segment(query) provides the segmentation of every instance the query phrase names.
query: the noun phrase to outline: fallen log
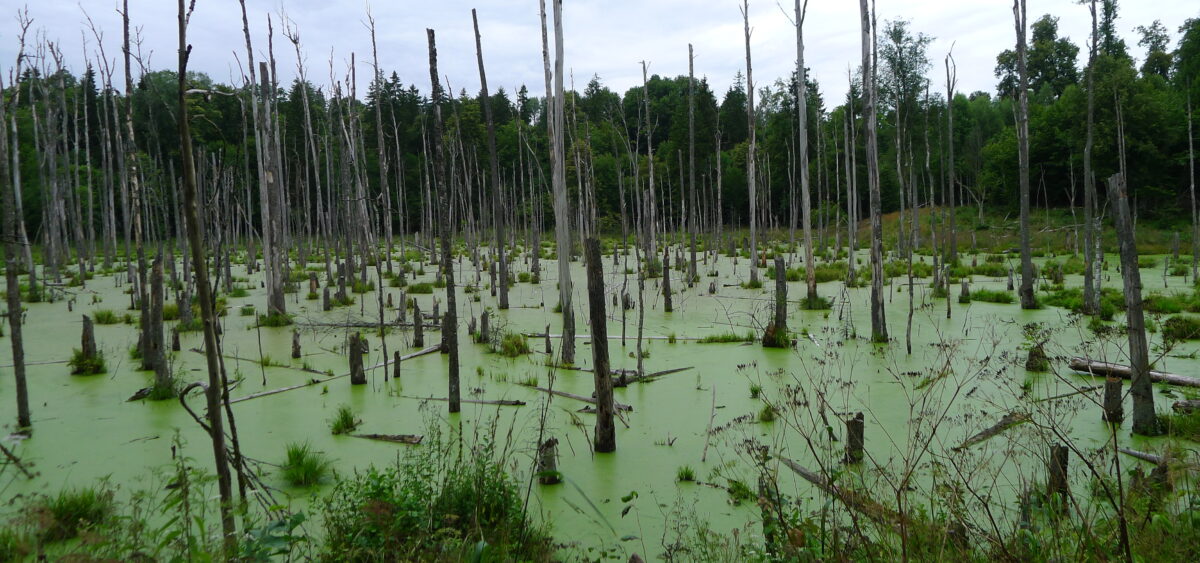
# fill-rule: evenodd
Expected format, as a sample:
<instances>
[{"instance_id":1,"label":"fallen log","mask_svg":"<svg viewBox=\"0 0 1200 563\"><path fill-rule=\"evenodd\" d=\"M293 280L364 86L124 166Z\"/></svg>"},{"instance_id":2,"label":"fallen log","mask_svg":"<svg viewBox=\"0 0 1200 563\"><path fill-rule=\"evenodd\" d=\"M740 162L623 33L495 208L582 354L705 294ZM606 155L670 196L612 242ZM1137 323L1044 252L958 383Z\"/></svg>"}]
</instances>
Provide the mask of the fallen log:
<instances>
[{"instance_id":1,"label":"fallen log","mask_svg":"<svg viewBox=\"0 0 1200 563\"><path fill-rule=\"evenodd\" d=\"M1070 369L1096 377L1102 377L1113 376L1128 379L1132 379L1132 369L1128 366L1076 357L1071 359L1069 363ZM1200 378L1186 376L1153 370L1149 373L1151 381L1155 382L1181 386L1200 387Z\"/></svg>"},{"instance_id":2,"label":"fallen log","mask_svg":"<svg viewBox=\"0 0 1200 563\"><path fill-rule=\"evenodd\" d=\"M859 492L842 488L828 481L825 477L802 466L790 459L779 456L779 460L797 474L818 488L836 498L849 508L866 516L870 519L880 524L900 528L905 524L912 525L906 518L891 509Z\"/></svg>"},{"instance_id":3,"label":"fallen log","mask_svg":"<svg viewBox=\"0 0 1200 563\"><path fill-rule=\"evenodd\" d=\"M484 400L460 399L460 402L465 403L502 406L525 406L526 402L518 400ZM420 400L439 401L445 402L449 400L448 398L434 397L421 397L400 395L405 398Z\"/></svg>"},{"instance_id":4,"label":"fallen log","mask_svg":"<svg viewBox=\"0 0 1200 563\"><path fill-rule=\"evenodd\" d=\"M1098 390L1103 388L1105 386L1090 386L1081 388L1071 392L1036 400L1035 402L1045 402L1065 398Z\"/></svg>"},{"instance_id":5,"label":"fallen log","mask_svg":"<svg viewBox=\"0 0 1200 563\"><path fill-rule=\"evenodd\" d=\"M952 448L953 451L960 451L985 441L1011 428L1030 420L1029 414L1024 413L1012 412L1005 415L994 425L970 437L959 446Z\"/></svg>"},{"instance_id":6,"label":"fallen log","mask_svg":"<svg viewBox=\"0 0 1200 563\"><path fill-rule=\"evenodd\" d=\"M592 398L556 390L536 386L522 385L532 389L550 394L573 399L596 405L596 400ZM633 411L632 406L614 402L614 408L620 411Z\"/></svg>"},{"instance_id":7,"label":"fallen log","mask_svg":"<svg viewBox=\"0 0 1200 563\"><path fill-rule=\"evenodd\" d=\"M325 379L311 379L306 383L256 393L228 401L231 404L235 404L240 402L271 395L319 384L349 376L349 372L343 374L332 376ZM401 357L400 360L402 361L437 352L440 350L440 346L433 346ZM390 365L394 362L389 360L368 368L372 370Z\"/></svg>"},{"instance_id":8,"label":"fallen log","mask_svg":"<svg viewBox=\"0 0 1200 563\"><path fill-rule=\"evenodd\" d=\"M36 476L29 471L18 457L10 451L7 447L0 443L0 451L2 451L6 458L8 458L12 464L16 466L28 479L32 479Z\"/></svg>"},{"instance_id":9,"label":"fallen log","mask_svg":"<svg viewBox=\"0 0 1200 563\"><path fill-rule=\"evenodd\" d=\"M1200 410L1200 400L1192 399L1190 400L1180 400L1173 403L1172 408L1176 412L1184 414L1191 413Z\"/></svg>"},{"instance_id":10,"label":"fallen log","mask_svg":"<svg viewBox=\"0 0 1200 563\"><path fill-rule=\"evenodd\" d=\"M352 437L395 443L410 445L419 445L423 439L423 435L393 434L353 434Z\"/></svg>"},{"instance_id":11,"label":"fallen log","mask_svg":"<svg viewBox=\"0 0 1200 563\"><path fill-rule=\"evenodd\" d=\"M1119 452L1141 460L1153 463L1157 465L1164 463L1165 461L1164 457L1158 455L1122 447L1118 447Z\"/></svg>"},{"instance_id":12,"label":"fallen log","mask_svg":"<svg viewBox=\"0 0 1200 563\"><path fill-rule=\"evenodd\" d=\"M301 367L296 367L289 365L285 365L272 362L263 367L277 367L296 370L308 373L320 375L324 375L324 373L311 368ZM239 356L228 354L221 354L224 358L252 363L262 365L262 361L250 358L239 357ZM205 353L203 350L196 348L191 348L190 351L201 355Z\"/></svg>"}]
</instances>

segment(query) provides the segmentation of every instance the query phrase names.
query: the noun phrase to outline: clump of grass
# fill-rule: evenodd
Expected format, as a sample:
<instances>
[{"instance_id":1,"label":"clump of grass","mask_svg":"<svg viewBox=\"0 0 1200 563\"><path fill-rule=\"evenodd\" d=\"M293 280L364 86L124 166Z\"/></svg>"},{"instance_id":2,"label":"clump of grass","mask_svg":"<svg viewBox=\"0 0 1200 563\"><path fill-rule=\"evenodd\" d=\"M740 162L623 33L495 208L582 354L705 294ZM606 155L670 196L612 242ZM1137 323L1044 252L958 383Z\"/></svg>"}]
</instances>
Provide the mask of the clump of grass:
<instances>
[{"instance_id":1,"label":"clump of grass","mask_svg":"<svg viewBox=\"0 0 1200 563\"><path fill-rule=\"evenodd\" d=\"M1189 413L1166 413L1157 415L1160 428L1168 435L1193 441L1200 442L1200 413L1196 412Z\"/></svg>"},{"instance_id":2,"label":"clump of grass","mask_svg":"<svg viewBox=\"0 0 1200 563\"><path fill-rule=\"evenodd\" d=\"M754 332L750 331L743 335L739 335L733 332L728 332L706 336L697 341L700 343L723 343L746 342L753 342L755 338Z\"/></svg>"},{"instance_id":3,"label":"clump of grass","mask_svg":"<svg viewBox=\"0 0 1200 563\"><path fill-rule=\"evenodd\" d=\"M526 271L521 271L523 272L518 272L517 276L517 280L521 283L529 283L531 280L531 273Z\"/></svg>"},{"instance_id":4,"label":"clump of grass","mask_svg":"<svg viewBox=\"0 0 1200 563\"><path fill-rule=\"evenodd\" d=\"M810 298L806 296L801 301L801 308L805 310L828 310L832 308L832 303L827 298L820 296L815 296L810 299Z\"/></svg>"},{"instance_id":5,"label":"clump of grass","mask_svg":"<svg viewBox=\"0 0 1200 563\"><path fill-rule=\"evenodd\" d=\"M93 317L96 325L108 325L117 324L120 320L112 310L102 309L93 311Z\"/></svg>"},{"instance_id":6,"label":"clump of grass","mask_svg":"<svg viewBox=\"0 0 1200 563\"><path fill-rule=\"evenodd\" d=\"M691 467L686 465L677 469L676 477L677 481L684 482L691 482L695 481L695 470Z\"/></svg>"},{"instance_id":7,"label":"clump of grass","mask_svg":"<svg viewBox=\"0 0 1200 563\"><path fill-rule=\"evenodd\" d=\"M356 418L351 408L347 405L341 405L338 409L334 417L331 421L331 433L335 435L346 434L355 430L362 421Z\"/></svg>"},{"instance_id":8,"label":"clump of grass","mask_svg":"<svg viewBox=\"0 0 1200 563\"><path fill-rule=\"evenodd\" d=\"M234 286L228 294L229 297L236 298L242 298L246 297L250 294L247 289L239 286Z\"/></svg>"},{"instance_id":9,"label":"clump of grass","mask_svg":"<svg viewBox=\"0 0 1200 563\"><path fill-rule=\"evenodd\" d=\"M750 396L753 399L758 399L761 395L762 391L762 387L758 384L752 383L749 388Z\"/></svg>"},{"instance_id":10,"label":"clump of grass","mask_svg":"<svg viewBox=\"0 0 1200 563\"><path fill-rule=\"evenodd\" d=\"M753 279L742 283L742 288L747 289L761 289L763 286L761 279Z\"/></svg>"},{"instance_id":11,"label":"clump of grass","mask_svg":"<svg viewBox=\"0 0 1200 563\"><path fill-rule=\"evenodd\" d=\"M318 483L327 476L331 469L331 463L325 455L315 450L307 443L289 443L286 448L286 461L282 464L281 469L284 479L293 486L307 487Z\"/></svg>"},{"instance_id":12,"label":"clump of grass","mask_svg":"<svg viewBox=\"0 0 1200 563\"><path fill-rule=\"evenodd\" d=\"M169 321L178 320L180 315L180 311L178 303L168 303L163 305L162 318L163 321Z\"/></svg>"},{"instance_id":13,"label":"clump of grass","mask_svg":"<svg viewBox=\"0 0 1200 563\"><path fill-rule=\"evenodd\" d=\"M408 289L408 293L413 294L433 294L433 284L426 282L417 283L411 284Z\"/></svg>"},{"instance_id":14,"label":"clump of grass","mask_svg":"<svg viewBox=\"0 0 1200 563\"><path fill-rule=\"evenodd\" d=\"M1013 294L1007 291L1000 290L976 289L970 293L970 300L994 303L1006 304L1010 304L1014 302L1014 298Z\"/></svg>"},{"instance_id":15,"label":"clump of grass","mask_svg":"<svg viewBox=\"0 0 1200 563\"><path fill-rule=\"evenodd\" d=\"M71 369L71 375L93 375L106 373L106 366L103 353L99 351L93 356L89 357L84 354L82 350L78 349L73 349L72 357L68 361L68 365Z\"/></svg>"},{"instance_id":16,"label":"clump of grass","mask_svg":"<svg viewBox=\"0 0 1200 563\"><path fill-rule=\"evenodd\" d=\"M668 342L669 344L673 344L677 343L677 337L676 333L673 332L668 335Z\"/></svg>"},{"instance_id":17,"label":"clump of grass","mask_svg":"<svg viewBox=\"0 0 1200 563\"><path fill-rule=\"evenodd\" d=\"M351 289L353 293L360 294L366 293L370 291L374 291L375 287L375 282L370 280L366 283L358 282L354 282Z\"/></svg>"},{"instance_id":18,"label":"clump of grass","mask_svg":"<svg viewBox=\"0 0 1200 563\"><path fill-rule=\"evenodd\" d=\"M60 491L56 496L46 498L34 506L34 511L42 522L41 538L45 541L58 541L70 539L78 536L80 532L103 523L114 515L115 505L111 491L99 490L95 488L80 488Z\"/></svg>"},{"instance_id":19,"label":"clump of grass","mask_svg":"<svg viewBox=\"0 0 1200 563\"><path fill-rule=\"evenodd\" d=\"M531 349L528 344L526 337L520 333L506 332L500 338L498 347L496 351L504 357L513 358L530 353Z\"/></svg>"},{"instance_id":20,"label":"clump of grass","mask_svg":"<svg viewBox=\"0 0 1200 563\"><path fill-rule=\"evenodd\" d=\"M777 413L775 408L771 405L765 404L759 412L758 415L758 420L763 423L769 423L775 421Z\"/></svg>"},{"instance_id":21,"label":"clump of grass","mask_svg":"<svg viewBox=\"0 0 1200 563\"><path fill-rule=\"evenodd\" d=\"M292 318L290 315L283 313L272 313L258 316L257 327L282 327L292 325Z\"/></svg>"},{"instance_id":22,"label":"clump of grass","mask_svg":"<svg viewBox=\"0 0 1200 563\"><path fill-rule=\"evenodd\" d=\"M1138 256L1138 267L1141 269L1145 269L1154 268L1158 266L1158 259L1150 256Z\"/></svg>"},{"instance_id":23,"label":"clump of grass","mask_svg":"<svg viewBox=\"0 0 1200 563\"><path fill-rule=\"evenodd\" d=\"M239 311L241 316L254 316L256 310L254 305L250 304L245 304L240 307Z\"/></svg>"},{"instance_id":24,"label":"clump of grass","mask_svg":"<svg viewBox=\"0 0 1200 563\"><path fill-rule=\"evenodd\" d=\"M319 294L316 292L311 291L306 294L306 299L311 301L319 299Z\"/></svg>"},{"instance_id":25,"label":"clump of grass","mask_svg":"<svg viewBox=\"0 0 1200 563\"><path fill-rule=\"evenodd\" d=\"M1175 315L1165 320L1162 324L1162 334L1165 339L1173 341L1189 340L1200 339L1200 317L1188 315Z\"/></svg>"}]
</instances>

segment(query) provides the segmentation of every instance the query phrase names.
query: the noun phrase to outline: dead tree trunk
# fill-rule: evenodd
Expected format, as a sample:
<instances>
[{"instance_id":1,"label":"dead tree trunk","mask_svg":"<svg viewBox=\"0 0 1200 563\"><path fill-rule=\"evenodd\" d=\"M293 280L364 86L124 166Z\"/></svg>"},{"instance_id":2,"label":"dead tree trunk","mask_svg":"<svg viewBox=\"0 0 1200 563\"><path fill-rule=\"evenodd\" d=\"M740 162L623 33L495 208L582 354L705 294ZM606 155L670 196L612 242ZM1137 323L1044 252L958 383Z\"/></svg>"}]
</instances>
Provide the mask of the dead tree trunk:
<instances>
[{"instance_id":1,"label":"dead tree trunk","mask_svg":"<svg viewBox=\"0 0 1200 563\"><path fill-rule=\"evenodd\" d=\"M494 226L494 253L497 257L499 280L494 283L498 285L498 309L503 310L509 309L508 286L508 264L506 248L506 235L505 225L507 218L505 207L505 199L502 195L495 135L495 127L487 83L476 11L472 8L472 17L475 33L477 56L481 82L481 97L486 125L489 155L492 214Z\"/></svg>"},{"instance_id":2,"label":"dead tree trunk","mask_svg":"<svg viewBox=\"0 0 1200 563\"><path fill-rule=\"evenodd\" d=\"M348 354L351 385L362 385L367 383L363 363L362 357L365 351L365 342L356 331L355 333L350 334L348 342Z\"/></svg>"},{"instance_id":3,"label":"dead tree trunk","mask_svg":"<svg viewBox=\"0 0 1200 563\"><path fill-rule=\"evenodd\" d=\"M1141 290L1140 274L1133 226L1127 199L1124 177L1118 173L1108 179L1109 198L1115 208L1114 214L1121 256L1121 268L1124 286L1131 372L1131 394L1133 398L1133 433L1141 435L1157 435L1160 431L1155 412L1151 381Z\"/></svg>"},{"instance_id":4,"label":"dead tree trunk","mask_svg":"<svg viewBox=\"0 0 1200 563\"><path fill-rule=\"evenodd\" d=\"M754 108L755 92L755 86L752 77L752 71L750 41L750 30L748 14L748 0L743 0L742 10L744 21L745 48L746 52L748 140L746 163L746 173L749 198L750 250L750 282L752 286L758 284L757 228L756 164L756 116Z\"/></svg>"},{"instance_id":5,"label":"dead tree trunk","mask_svg":"<svg viewBox=\"0 0 1200 563\"><path fill-rule=\"evenodd\" d=\"M552 0L555 38L555 56L553 74L550 65L546 21L545 0L540 0L545 78L549 108L546 121L549 129L552 190L554 199L556 243L559 280L558 280L563 329L561 360L564 364L572 364L574 360L575 344L574 340L575 328L572 300L572 286L570 270L571 243L570 224L570 208L567 194L565 168L565 133L563 80L564 66L564 54L561 0ZM553 92L550 88L553 79Z\"/></svg>"},{"instance_id":6,"label":"dead tree trunk","mask_svg":"<svg viewBox=\"0 0 1200 563\"><path fill-rule=\"evenodd\" d=\"M443 340L449 348L448 369L449 373L448 406L450 413L458 413L460 408L459 353L457 339L456 298L454 282L454 266L452 255L450 215L449 208L452 200L450 183L446 181L442 150L442 119L441 114L442 92L437 69L437 55L434 29L427 29L430 75L432 86L433 133L431 141L433 156L433 170L430 181L434 190L437 194L439 211L441 216L439 222L439 234L441 249L441 265L443 272L447 302L447 310L443 328Z\"/></svg>"},{"instance_id":7,"label":"dead tree trunk","mask_svg":"<svg viewBox=\"0 0 1200 563\"><path fill-rule=\"evenodd\" d=\"M806 278L806 295L805 308L813 309L818 308L818 299L812 236L810 185L808 166L807 97L807 77L804 52L803 26L806 13L807 1L795 0L795 18L797 49L797 72L796 89L798 124L798 170L801 188L801 199L802 221L805 250Z\"/></svg>"},{"instance_id":8,"label":"dead tree trunk","mask_svg":"<svg viewBox=\"0 0 1200 563\"><path fill-rule=\"evenodd\" d=\"M604 301L604 290L603 267L599 242L595 237L585 240L587 272L592 340L594 381L597 406L594 445L595 452L613 452L616 448L614 416L613 384L609 370L609 364L606 313Z\"/></svg>"},{"instance_id":9,"label":"dead tree trunk","mask_svg":"<svg viewBox=\"0 0 1200 563\"><path fill-rule=\"evenodd\" d=\"M1020 235L1021 265L1021 281L1019 291L1020 302L1023 309L1032 309L1037 307L1037 301L1034 291L1034 275L1030 242L1029 208L1030 204L1029 167L1029 121L1028 98L1028 74L1026 68L1026 31L1027 25L1025 0L1014 0L1013 10L1016 30L1017 71L1019 80L1016 125L1019 165Z\"/></svg>"},{"instance_id":10,"label":"dead tree trunk","mask_svg":"<svg viewBox=\"0 0 1200 563\"><path fill-rule=\"evenodd\" d=\"M866 151L872 235L871 248L872 281L871 296L871 307L872 341L879 343L887 342L888 334L884 309L882 240L881 199L877 130L875 68L874 13L868 7L868 0L860 0L864 111L866 122Z\"/></svg>"},{"instance_id":11,"label":"dead tree trunk","mask_svg":"<svg viewBox=\"0 0 1200 563\"><path fill-rule=\"evenodd\" d=\"M845 421L847 435L845 456L844 461L852 464L861 463L864 458L864 440L865 422L863 413L859 412L852 418Z\"/></svg>"},{"instance_id":12,"label":"dead tree trunk","mask_svg":"<svg viewBox=\"0 0 1200 563\"><path fill-rule=\"evenodd\" d=\"M1120 377L1110 375L1106 379L1104 388L1103 411L1102 420L1114 424L1120 424L1123 420L1124 415L1123 406L1123 383Z\"/></svg>"},{"instance_id":13,"label":"dead tree trunk","mask_svg":"<svg viewBox=\"0 0 1200 563\"><path fill-rule=\"evenodd\" d=\"M664 312L668 313L673 312L672 293L670 284L671 268L671 258L668 246L664 246L662 269L662 292L664 299Z\"/></svg>"},{"instance_id":14,"label":"dead tree trunk","mask_svg":"<svg viewBox=\"0 0 1200 563\"><path fill-rule=\"evenodd\" d=\"M1092 163L1092 156L1094 141L1094 64L1097 51L1098 31L1095 0L1092 0L1089 6L1092 24L1092 31L1087 70L1087 118L1086 137L1083 155L1084 211L1084 264L1083 311L1087 314L1097 314L1099 310L1098 267L1103 258L1097 254L1099 235L1096 215L1097 199L1096 185ZM1193 278L1195 278L1195 266L1193 266ZM1193 210L1195 206L1193 194Z\"/></svg>"},{"instance_id":15,"label":"dead tree trunk","mask_svg":"<svg viewBox=\"0 0 1200 563\"><path fill-rule=\"evenodd\" d=\"M20 230L17 225L23 223L22 216L17 212L16 203L18 188L19 162L16 150L19 141L14 134L12 139L13 147L8 147L10 123L13 133L16 129L16 116L10 116L11 103L15 103L15 97L7 101L0 100L0 201L3 207L4 258L6 299L17 408L17 431L28 433L32 427L28 397L23 341L21 293L19 279L20 260L18 250ZM19 52L23 53L25 32L30 22L21 19L20 46ZM19 64L14 75L20 76ZM11 155L12 170L8 169ZM4 78L0 76L0 90Z\"/></svg>"},{"instance_id":16,"label":"dead tree trunk","mask_svg":"<svg viewBox=\"0 0 1200 563\"><path fill-rule=\"evenodd\" d=\"M769 324L762 338L763 347L785 348L790 345L790 338L788 334L786 310L787 306L787 291L786 268L782 256L776 255L774 264L776 288L775 295L775 308L773 321Z\"/></svg>"}]
</instances>

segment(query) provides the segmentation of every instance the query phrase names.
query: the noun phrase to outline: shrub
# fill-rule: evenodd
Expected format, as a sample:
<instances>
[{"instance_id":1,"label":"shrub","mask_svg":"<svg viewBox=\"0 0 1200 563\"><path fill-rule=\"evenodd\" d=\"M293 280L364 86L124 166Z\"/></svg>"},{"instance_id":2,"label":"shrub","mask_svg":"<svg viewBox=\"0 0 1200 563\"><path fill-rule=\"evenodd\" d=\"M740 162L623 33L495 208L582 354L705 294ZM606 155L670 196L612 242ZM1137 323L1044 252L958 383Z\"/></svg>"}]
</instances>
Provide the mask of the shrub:
<instances>
[{"instance_id":1,"label":"shrub","mask_svg":"<svg viewBox=\"0 0 1200 563\"><path fill-rule=\"evenodd\" d=\"M243 287L238 286L233 288L228 294L229 297L236 298L242 298L246 297L250 294L247 289Z\"/></svg>"},{"instance_id":2,"label":"shrub","mask_svg":"<svg viewBox=\"0 0 1200 563\"><path fill-rule=\"evenodd\" d=\"M272 314L258 315L257 326L262 327L282 327L292 325L292 318L290 315L283 313L270 313Z\"/></svg>"},{"instance_id":3,"label":"shrub","mask_svg":"<svg viewBox=\"0 0 1200 563\"><path fill-rule=\"evenodd\" d=\"M95 310L93 313L95 324L102 325L108 325L117 324L120 320L112 310L101 309L103 310Z\"/></svg>"},{"instance_id":4,"label":"shrub","mask_svg":"<svg viewBox=\"0 0 1200 563\"><path fill-rule=\"evenodd\" d=\"M530 353L531 350L525 336L519 333L509 332L505 332L500 338L497 352L501 355L505 357L513 358Z\"/></svg>"},{"instance_id":5,"label":"shrub","mask_svg":"<svg viewBox=\"0 0 1200 563\"><path fill-rule=\"evenodd\" d=\"M1175 341L1200 339L1200 317L1185 315L1175 315L1165 320L1162 324L1162 334L1164 339Z\"/></svg>"},{"instance_id":6,"label":"shrub","mask_svg":"<svg viewBox=\"0 0 1200 563\"><path fill-rule=\"evenodd\" d=\"M176 303L168 303L163 305L162 318L163 321L173 321L179 319L180 313L179 305Z\"/></svg>"},{"instance_id":7,"label":"shrub","mask_svg":"<svg viewBox=\"0 0 1200 563\"><path fill-rule=\"evenodd\" d=\"M760 422L767 423L775 421L777 412L774 407L768 404L762 407L758 414L758 419Z\"/></svg>"},{"instance_id":8,"label":"shrub","mask_svg":"<svg viewBox=\"0 0 1200 563\"><path fill-rule=\"evenodd\" d=\"M46 497L32 508L42 522L41 538L45 541L56 541L74 538L83 530L102 524L112 516L114 511L113 493L92 488L66 489L51 497Z\"/></svg>"},{"instance_id":9,"label":"shrub","mask_svg":"<svg viewBox=\"0 0 1200 563\"><path fill-rule=\"evenodd\" d=\"M749 280L743 283L742 286L745 289L761 289L763 286L761 279L752 279L754 280Z\"/></svg>"},{"instance_id":10,"label":"shrub","mask_svg":"<svg viewBox=\"0 0 1200 563\"><path fill-rule=\"evenodd\" d=\"M239 311L241 316L254 316L256 310L254 305L250 304L245 304L240 307Z\"/></svg>"},{"instance_id":11,"label":"shrub","mask_svg":"<svg viewBox=\"0 0 1200 563\"><path fill-rule=\"evenodd\" d=\"M1007 291L982 289L978 289L971 292L970 297L971 301L980 301L994 303L1010 304L1014 302L1014 298L1013 294Z\"/></svg>"},{"instance_id":12,"label":"shrub","mask_svg":"<svg viewBox=\"0 0 1200 563\"><path fill-rule=\"evenodd\" d=\"M1138 256L1138 267L1141 269L1148 269L1157 267L1159 261L1155 258L1150 256Z\"/></svg>"},{"instance_id":13,"label":"shrub","mask_svg":"<svg viewBox=\"0 0 1200 563\"><path fill-rule=\"evenodd\" d=\"M309 486L319 483L327 476L331 468L331 463L325 455L312 449L309 444L291 443L286 446L286 459L281 468L284 479L293 486Z\"/></svg>"},{"instance_id":14,"label":"shrub","mask_svg":"<svg viewBox=\"0 0 1200 563\"><path fill-rule=\"evenodd\" d=\"M410 285L408 291L411 294L433 294L433 284L426 282L422 282L420 283L415 283Z\"/></svg>"},{"instance_id":15,"label":"shrub","mask_svg":"<svg viewBox=\"0 0 1200 563\"><path fill-rule=\"evenodd\" d=\"M68 362L72 375L92 375L106 373L106 367L103 353L98 351L95 356L89 357L85 356L82 350L78 349L73 349L72 357Z\"/></svg>"}]
</instances>

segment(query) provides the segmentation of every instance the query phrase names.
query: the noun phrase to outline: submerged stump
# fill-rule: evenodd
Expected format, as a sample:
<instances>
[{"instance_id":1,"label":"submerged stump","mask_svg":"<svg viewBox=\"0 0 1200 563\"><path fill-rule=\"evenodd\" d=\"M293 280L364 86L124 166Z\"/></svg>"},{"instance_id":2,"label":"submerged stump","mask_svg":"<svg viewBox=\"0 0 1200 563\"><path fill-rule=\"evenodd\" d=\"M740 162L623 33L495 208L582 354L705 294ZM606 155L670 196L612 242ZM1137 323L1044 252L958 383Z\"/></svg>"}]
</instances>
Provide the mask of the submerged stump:
<instances>
[{"instance_id":1,"label":"submerged stump","mask_svg":"<svg viewBox=\"0 0 1200 563\"><path fill-rule=\"evenodd\" d=\"M358 332L351 334L349 338L349 360L351 385L362 385L367 383L365 372L363 367L362 356L365 352L366 344Z\"/></svg>"}]
</instances>

